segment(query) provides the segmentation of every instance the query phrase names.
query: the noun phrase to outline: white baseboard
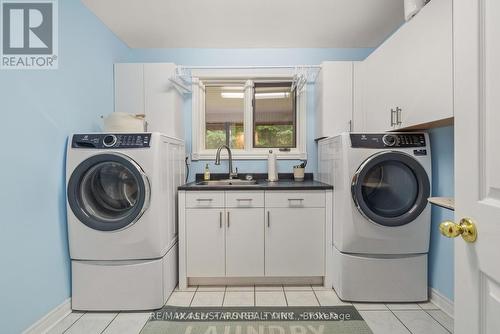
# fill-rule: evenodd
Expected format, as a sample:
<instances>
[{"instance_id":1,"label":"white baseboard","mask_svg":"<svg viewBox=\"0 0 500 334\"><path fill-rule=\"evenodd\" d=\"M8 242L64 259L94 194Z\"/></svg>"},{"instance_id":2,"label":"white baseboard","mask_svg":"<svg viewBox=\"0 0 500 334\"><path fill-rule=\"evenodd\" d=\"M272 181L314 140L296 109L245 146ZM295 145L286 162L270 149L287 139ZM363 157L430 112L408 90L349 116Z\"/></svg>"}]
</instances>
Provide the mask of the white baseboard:
<instances>
[{"instance_id":1,"label":"white baseboard","mask_svg":"<svg viewBox=\"0 0 500 334\"><path fill-rule=\"evenodd\" d=\"M439 292L433 288L429 288L429 291L430 301L436 305L444 312L453 318L454 316L454 302L449 299Z\"/></svg>"},{"instance_id":2,"label":"white baseboard","mask_svg":"<svg viewBox=\"0 0 500 334\"><path fill-rule=\"evenodd\" d=\"M71 298L69 298L53 309L23 332L23 334L35 334L46 333L50 329L57 323L69 314L71 313Z\"/></svg>"}]
</instances>

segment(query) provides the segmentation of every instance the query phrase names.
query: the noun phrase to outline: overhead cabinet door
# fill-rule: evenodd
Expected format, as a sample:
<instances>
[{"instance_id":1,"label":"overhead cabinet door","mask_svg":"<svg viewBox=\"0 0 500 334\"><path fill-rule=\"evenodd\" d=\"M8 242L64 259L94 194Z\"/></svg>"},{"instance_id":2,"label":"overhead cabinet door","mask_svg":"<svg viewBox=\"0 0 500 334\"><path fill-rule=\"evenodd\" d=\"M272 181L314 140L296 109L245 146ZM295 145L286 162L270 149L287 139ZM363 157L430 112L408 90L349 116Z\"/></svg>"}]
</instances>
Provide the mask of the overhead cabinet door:
<instances>
[{"instance_id":1,"label":"overhead cabinet door","mask_svg":"<svg viewBox=\"0 0 500 334\"><path fill-rule=\"evenodd\" d=\"M143 64L137 63L119 63L114 65L115 112L120 112L134 114L145 114L145 103L144 80L144 69Z\"/></svg>"},{"instance_id":2,"label":"overhead cabinet door","mask_svg":"<svg viewBox=\"0 0 500 334\"><path fill-rule=\"evenodd\" d=\"M265 240L266 245L265 250L265 271L266 276L295 276L299 277L324 276L324 238L325 212L324 208L272 208L265 211L267 216Z\"/></svg>"},{"instance_id":3,"label":"overhead cabinet door","mask_svg":"<svg viewBox=\"0 0 500 334\"><path fill-rule=\"evenodd\" d=\"M435 121L448 118L453 116L452 35L452 0L432 0L413 19L405 24L356 68L356 94L362 94L355 97L356 105L356 113L361 112L364 126L362 130L367 132L393 130ZM391 109L397 109L401 111L391 113Z\"/></svg>"}]
</instances>

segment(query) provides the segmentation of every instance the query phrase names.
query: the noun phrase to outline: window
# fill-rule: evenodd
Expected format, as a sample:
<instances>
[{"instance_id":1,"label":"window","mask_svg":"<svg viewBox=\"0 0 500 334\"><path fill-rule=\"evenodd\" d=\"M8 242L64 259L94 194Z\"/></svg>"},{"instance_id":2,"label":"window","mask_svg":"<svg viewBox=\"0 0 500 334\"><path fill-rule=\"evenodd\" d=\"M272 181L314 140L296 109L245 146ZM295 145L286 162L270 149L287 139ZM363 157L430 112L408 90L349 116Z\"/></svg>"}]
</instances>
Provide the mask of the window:
<instances>
[{"instance_id":1,"label":"window","mask_svg":"<svg viewBox=\"0 0 500 334\"><path fill-rule=\"evenodd\" d=\"M255 83L254 92L253 136L253 147L258 148L296 148L296 117L295 102L296 98L295 91L291 92L291 82L285 82L281 83Z\"/></svg>"},{"instance_id":2,"label":"window","mask_svg":"<svg viewBox=\"0 0 500 334\"><path fill-rule=\"evenodd\" d=\"M215 85L205 87L205 149L217 149L220 145L224 144L228 145L231 149L244 149L244 129L243 125L244 119L244 111L243 86L227 86ZM241 93L241 98L238 97Z\"/></svg>"},{"instance_id":3,"label":"window","mask_svg":"<svg viewBox=\"0 0 500 334\"><path fill-rule=\"evenodd\" d=\"M305 130L305 88L292 90L293 80L291 76L279 78L254 77L250 80L246 78L209 78L193 78L193 128L192 132L193 146L193 159L213 159L217 148L224 144L230 146L234 159L265 159L270 149L275 151L279 159L306 159Z\"/></svg>"}]
</instances>

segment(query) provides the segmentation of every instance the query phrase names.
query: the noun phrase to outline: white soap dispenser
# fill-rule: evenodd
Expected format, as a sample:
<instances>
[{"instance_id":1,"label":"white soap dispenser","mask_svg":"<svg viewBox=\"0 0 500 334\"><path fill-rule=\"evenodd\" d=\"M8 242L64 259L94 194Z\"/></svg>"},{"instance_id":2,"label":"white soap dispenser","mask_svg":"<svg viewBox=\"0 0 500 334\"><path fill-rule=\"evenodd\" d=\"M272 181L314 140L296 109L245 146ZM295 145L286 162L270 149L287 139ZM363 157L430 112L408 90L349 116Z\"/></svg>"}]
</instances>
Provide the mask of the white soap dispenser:
<instances>
[{"instance_id":1,"label":"white soap dispenser","mask_svg":"<svg viewBox=\"0 0 500 334\"><path fill-rule=\"evenodd\" d=\"M273 182L278 181L278 176L276 162L276 154L271 150L269 150L268 161L268 181Z\"/></svg>"}]
</instances>

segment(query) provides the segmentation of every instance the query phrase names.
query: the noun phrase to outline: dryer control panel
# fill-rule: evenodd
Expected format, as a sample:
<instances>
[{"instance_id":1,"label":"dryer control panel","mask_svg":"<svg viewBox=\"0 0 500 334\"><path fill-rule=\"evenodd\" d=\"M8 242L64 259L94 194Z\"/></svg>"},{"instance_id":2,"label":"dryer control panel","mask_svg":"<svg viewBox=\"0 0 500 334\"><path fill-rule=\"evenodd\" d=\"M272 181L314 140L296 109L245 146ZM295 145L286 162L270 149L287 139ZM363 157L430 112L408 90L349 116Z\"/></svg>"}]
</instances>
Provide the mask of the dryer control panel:
<instances>
[{"instance_id":1,"label":"dryer control panel","mask_svg":"<svg viewBox=\"0 0 500 334\"><path fill-rule=\"evenodd\" d=\"M397 147L401 148L424 147L426 146L426 142L425 135L421 133L392 133L370 134L351 133L350 135L351 143L351 147L356 148L386 148Z\"/></svg>"},{"instance_id":2,"label":"dryer control panel","mask_svg":"<svg viewBox=\"0 0 500 334\"><path fill-rule=\"evenodd\" d=\"M72 148L103 149L111 149L146 148L150 148L151 134L149 133L124 133L110 134L106 133L104 134L77 134L73 135L71 146Z\"/></svg>"}]
</instances>

